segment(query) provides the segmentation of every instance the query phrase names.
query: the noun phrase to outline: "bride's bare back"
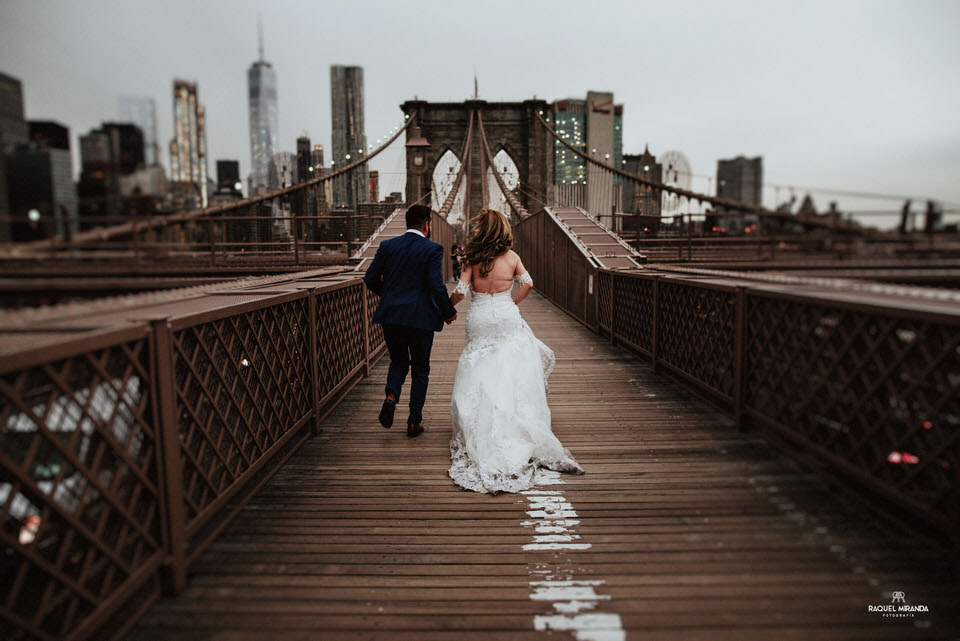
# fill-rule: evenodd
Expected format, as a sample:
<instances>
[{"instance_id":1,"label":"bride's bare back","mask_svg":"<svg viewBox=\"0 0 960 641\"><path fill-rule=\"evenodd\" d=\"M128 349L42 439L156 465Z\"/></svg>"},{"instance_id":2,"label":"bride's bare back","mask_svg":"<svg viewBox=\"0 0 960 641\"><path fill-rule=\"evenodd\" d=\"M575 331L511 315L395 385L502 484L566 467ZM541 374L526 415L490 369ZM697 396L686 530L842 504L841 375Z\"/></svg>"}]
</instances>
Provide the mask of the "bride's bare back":
<instances>
[{"instance_id":1,"label":"bride's bare back","mask_svg":"<svg viewBox=\"0 0 960 641\"><path fill-rule=\"evenodd\" d=\"M471 266L472 287L475 292L491 294L508 290L512 287L513 279L518 272L518 266L522 268L520 258L513 250L509 250L495 259L487 277L481 277L479 267Z\"/></svg>"},{"instance_id":2,"label":"bride's bare back","mask_svg":"<svg viewBox=\"0 0 960 641\"><path fill-rule=\"evenodd\" d=\"M484 277L480 276L479 266L466 264L463 266L460 281L467 285L471 285L474 292L486 294L493 294L508 291L512 288L514 277L525 274L526 270L518 254L512 250L508 251L494 259L490 272ZM532 288L532 283L523 283L514 299L519 304L529 293ZM463 298L463 294L455 292L452 296L452 301L455 306Z\"/></svg>"}]
</instances>

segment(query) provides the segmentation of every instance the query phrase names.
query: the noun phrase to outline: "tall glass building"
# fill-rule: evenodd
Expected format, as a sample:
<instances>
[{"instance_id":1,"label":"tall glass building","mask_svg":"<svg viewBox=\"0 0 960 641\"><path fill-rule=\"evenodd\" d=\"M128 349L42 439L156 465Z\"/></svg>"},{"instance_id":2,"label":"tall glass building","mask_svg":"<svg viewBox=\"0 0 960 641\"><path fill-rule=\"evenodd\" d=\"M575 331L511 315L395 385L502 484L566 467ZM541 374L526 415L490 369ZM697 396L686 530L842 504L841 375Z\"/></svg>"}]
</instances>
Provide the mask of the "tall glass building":
<instances>
[{"instance_id":1,"label":"tall glass building","mask_svg":"<svg viewBox=\"0 0 960 641\"><path fill-rule=\"evenodd\" d=\"M208 180L204 105L199 104L197 84L178 79L174 81L174 136L170 144L171 166L171 180L177 182L193 182L198 188L202 207L207 207L207 186Z\"/></svg>"},{"instance_id":2,"label":"tall glass building","mask_svg":"<svg viewBox=\"0 0 960 641\"><path fill-rule=\"evenodd\" d=\"M554 128L562 138L582 152L586 152L586 101L573 99L554 102L553 106ZM558 140L554 140L554 184L585 184L586 178L586 161L572 152Z\"/></svg>"},{"instance_id":3,"label":"tall glass building","mask_svg":"<svg viewBox=\"0 0 960 641\"><path fill-rule=\"evenodd\" d=\"M278 114L276 73L270 64L264 60L262 36L260 46L260 58L249 67L248 74L248 82L251 164L251 189L255 191L259 187L268 187L268 169L278 146Z\"/></svg>"},{"instance_id":4,"label":"tall glass building","mask_svg":"<svg viewBox=\"0 0 960 641\"><path fill-rule=\"evenodd\" d=\"M614 104L612 93L589 91L585 99L571 98L556 101L550 106L553 125L559 136L582 153L592 157L605 164L622 168L623 160L623 141L622 132L623 106ZM604 171L588 163L558 140L554 140L552 197L560 204L583 207L595 215L608 215L620 207L619 196L620 180L618 176L611 177Z\"/></svg>"},{"instance_id":5,"label":"tall glass building","mask_svg":"<svg viewBox=\"0 0 960 641\"><path fill-rule=\"evenodd\" d=\"M120 96L118 100L118 120L122 122L129 122L138 126L143 134L144 164L150 166L160 163L157 132L155 99L146 97Z\"/></svg>"},{"instance_id":6,"label":"tall glass building","mask_svg":"<svg viewBox=\"0 0 960 641\"><path fill-rule=\"evenodd\" d=\"M333 171L355 161L366 154L367 146L364 123L364 105L363 68L358 66L332 65L330 69L331 79L331 94ZM357 203L367 202L368 182L368 168L364 166L355 171L351 172L352 176L345 175L334 179L334 207L346 207L356 212Z\"/></svg>"}]
</instances>

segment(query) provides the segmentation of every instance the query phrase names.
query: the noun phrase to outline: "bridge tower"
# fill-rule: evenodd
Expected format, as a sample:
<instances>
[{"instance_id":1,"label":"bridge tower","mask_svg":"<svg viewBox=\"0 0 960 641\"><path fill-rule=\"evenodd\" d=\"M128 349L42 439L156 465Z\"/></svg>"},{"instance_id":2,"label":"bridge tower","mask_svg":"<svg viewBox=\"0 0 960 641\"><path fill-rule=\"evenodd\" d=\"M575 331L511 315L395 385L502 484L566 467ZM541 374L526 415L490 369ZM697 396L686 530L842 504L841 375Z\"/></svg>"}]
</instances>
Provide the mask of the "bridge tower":
<instances>
[{"instance_id":1,"label":"bridge tower","mask_svg":"<svg viewBox=\"0 0 960 641\"><path fill-rule=\"evenodd\" d=\"M406 101L400 106L406 116L411 118L417 113L416 125L407 129L407 150L406 166L407 172L406 194L408 203L427 201L434 171L439 160L449 149L462 162L468 162L467 184L463 186L468 190L467 207L468 217L483 207L483 180L486 175L487 163L476 125L473 129L474 144L470 146L469 159L460 158L468 131L472 111L482 112L484 128L494 157L502 149L508 153L518 168L521 189L517 195L523 205L529 210L537 210L546 199L546 188L551 182L552 163L548 161L552 146L547 139L550 135L538 122L537 113L545 114L548 108L547 101L533 99L520 102L495 102L473 99L463 102L435 103L419 100Z\"/></svg>"}]
</instances>

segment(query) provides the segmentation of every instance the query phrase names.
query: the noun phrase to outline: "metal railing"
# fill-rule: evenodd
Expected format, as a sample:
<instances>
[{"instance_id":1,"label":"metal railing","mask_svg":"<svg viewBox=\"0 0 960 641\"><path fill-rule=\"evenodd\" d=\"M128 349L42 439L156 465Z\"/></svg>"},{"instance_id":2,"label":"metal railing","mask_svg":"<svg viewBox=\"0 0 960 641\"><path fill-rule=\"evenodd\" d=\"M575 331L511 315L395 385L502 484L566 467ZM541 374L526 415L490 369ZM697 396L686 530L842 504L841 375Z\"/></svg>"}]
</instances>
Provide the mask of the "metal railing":
<instances>
[{"instance_id":1,"label":"metal railing","mask_svg":"<svg viewBox=\"0 0 960 641\"><path fill-rule=\"evenodd\" d=\"M5 354L0 364L0 478L2 603L0 609L4 639L116 639L159 596L163 586L175 592L184 588L188 568L218 532L301 443L319 430L320 420L369 369L385 348L381 329L369 323L377 300L356 278L278 294L232 295L218 306L101 331Z\"/></svg>"},{"instance_id":2,"label":"metal railing","mask_svg":"<svg viewBox=\"0 0 960 641\"><path fill-rule=\"evenodd\" d=\"M960 546L960 439L960 308L884 297L826 295L787 285L743 284L732 279L707 282L691 278L601 270L598 275L596 331L651 359L654 369L666 369L704 392L733 416L739 427L755 426L774 438L804 464L849 486L886 514L904 523L921 523L924 529Z\"/></svg>"},{"instance_id":3,"label":"metal railing","mask_svg":"<svg viewBox=\"0 0 960 641\"><path fill-rule=\"evenodd\" d=\"M599 269L570 233L550 218L537 214L517 226L517 248L540 293L587 327L650 359L655 371L664 370L684 380L732 416L740 428L756 427L809 468L840 483L887 517L960 548L960 307L954 301L919 295L908 296L871 289L800 283L754 282L725 275Z\"/></svg>"}]
</instances>

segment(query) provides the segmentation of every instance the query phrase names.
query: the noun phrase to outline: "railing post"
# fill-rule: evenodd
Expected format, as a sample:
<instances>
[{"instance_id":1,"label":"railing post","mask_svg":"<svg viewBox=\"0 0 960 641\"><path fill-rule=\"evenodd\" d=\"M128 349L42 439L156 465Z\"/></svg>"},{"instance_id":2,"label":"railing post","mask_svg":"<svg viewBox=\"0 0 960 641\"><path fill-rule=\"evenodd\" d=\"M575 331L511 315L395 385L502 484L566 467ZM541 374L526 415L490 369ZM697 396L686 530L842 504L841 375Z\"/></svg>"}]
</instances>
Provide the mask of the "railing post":
<instances>
[{"instance_id":1,"label":"railing post","mask_svg":"<svg viewBox=\"0 0 960 641\"><path fill-rule=\"evenodd\" d=\"M156 393L160 419L156 444L160 449L162 465L161 472L167 511L166 518L168 545L166 563L169 574L167 587L174 594L181 593L186 586L187 571L186 552L186 520L184 508L179 432L175 391L175 374L172 332L169 321L165 318L151 320L152 337L155 342L156 366Z\"/></svg>"},{"instance_id":2,"label":"railing post","mask_svg":"<svg viewBox=\"0 0 960 641\"><path fill-rule=\"evenodd\" d=\"M615 311L616 281L615 272L607 272L607 274L610 279L610 288L609 311L610 317L610 343L615 345Z\"/></svg>"},{"instance_id":3,"label":"railing post","mask_svg":"<svg viewBox=\"0 0 960 641\"><path fill-rule=\"evenodd\" d=\"M353 210L348 210L345 221L346 239L346 255L348 260L351 257L352 251L353 226L354 222L354 214Z\"/></svg>"},{"instance_id":4,"label":"railing post","mask_svg":"<svg viewBox=\"0 0 960 641\"><path fill-rule=\"evenodd\" d=\"M361 289L361 298L363 325L364 355L364 362L362 370L362 374L364 378L369 377L370 371L371 350L370 347L370 323L367 298L369 294L365 285L361 281L360 285Z\"/></svg>"},{"instance_id":5,"label":"railing post","mask_svg":"<svg viewBox=\"0 0 960 641\"><path fill-rule=\"evenodd\" d=\"M734 370L734 417L738 431L746 431L743 414L744 406L744 376L745 356L746 322L745 308L746 286L737 284L735 303L735 339Z\"/></svg>"},{"instance_id":6,"label":"railing post","mask_svg":"<svg viewBox=\"0 0 960 641\"><path fill-rule=\"evenodd\" d=\"M312 436L320 434L319 379L319 368L318 363L319 351L317 326L318 322L317 288L312 288L308 290L309 342L309 350L313 411L313 421Z\"/></svg>"},{"instance_id":7,"label":"railing post","mask_svg":"<svg viewBox=\"0 0 960 641\"><path fill-rule=\"evenodd\" d=\"M134 258L134 265L139 266L141 261L140 258L139 235L138 230L138 221L134 220L132 224L132 246ZM67 228L69 228L68 224Z\"/></svg>"},{"instance_id":8,"label":"railing post","mask_svg":"<svg viewBox=\"0 0 960 641\"><path fill-rule=\"evenodd\" d=\"M600 290L600 273L598 269L594 275L588 275L588 279L593 277L594 283L593 282L594 318L595 322L594 331L599 337L601 333L600 312L599 308Z\"/></svg>"},{"instance_id":9,"label":"railing post","mask_svg":"<svg viewBox=\"0 0 960 641\"><path fill-rule=\"evenodd\" d=\"M658 339L659 331L659 287L661 276L656 275L653 277L652 292L652 330L651 351L652 367L654 375L658 373L659 350L659 343Z\"/></svg>"},{"instance_id":10,"label":"railing post","mask_svg":"<svg viewBox=\"0 0 960 641\"><path fill-rule=\"evenodd\" d=\"M305 191L302 189L297 192L297 208L293 209L294 252L296 265L300 265L300 248L301 226L301 221L299 216L304 213L306 200L305 195Z\"/></svg>"},{"instance_id":11,"label":"railing post","mask_svg":"<svg viewBox=\"0 0 960 641\"><path fill-rule=\"evenodd\" d=\"M211 255L210 262L211 266L216 265L216 250L214 234L214 226L212 218L207 218L207 230L209 239L210 251Z\"/></svg>"}]
</instances>

